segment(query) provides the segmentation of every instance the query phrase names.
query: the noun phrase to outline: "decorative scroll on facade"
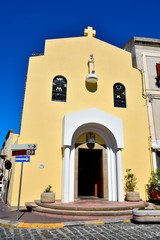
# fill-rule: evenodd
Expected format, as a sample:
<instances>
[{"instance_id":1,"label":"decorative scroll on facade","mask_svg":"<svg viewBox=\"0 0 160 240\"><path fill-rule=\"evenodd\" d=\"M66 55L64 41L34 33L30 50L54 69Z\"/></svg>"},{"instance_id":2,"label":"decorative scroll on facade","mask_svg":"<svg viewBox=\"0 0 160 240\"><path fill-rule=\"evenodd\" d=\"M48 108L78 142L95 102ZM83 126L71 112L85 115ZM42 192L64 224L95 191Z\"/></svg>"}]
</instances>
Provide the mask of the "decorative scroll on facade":
<instances>
[{"instance_id":1,"label":"decorative scroll on facade","mask_svg":"<svg viewBox=\"0 0 160 240\"><path fill-rule=\"evenodd\" d=\"M115 83L113 87L114 99L114 107L117 107L126 108L126 96L125 89L124 85L123 85L120 83L116 83L116 85Z\"/></svg>"},{"instance_id":2,"label":"decorative scroll on facade","mask_svg":"<svg viewBox=\"0 0 160 240\"><path fill-rule=\"evenodd\" d=\"M60 75L56 76L53 80L52 96L52 101L57 101L66 102L67 85L67 81L66 78Z\"/></svg>"}]
</instances>

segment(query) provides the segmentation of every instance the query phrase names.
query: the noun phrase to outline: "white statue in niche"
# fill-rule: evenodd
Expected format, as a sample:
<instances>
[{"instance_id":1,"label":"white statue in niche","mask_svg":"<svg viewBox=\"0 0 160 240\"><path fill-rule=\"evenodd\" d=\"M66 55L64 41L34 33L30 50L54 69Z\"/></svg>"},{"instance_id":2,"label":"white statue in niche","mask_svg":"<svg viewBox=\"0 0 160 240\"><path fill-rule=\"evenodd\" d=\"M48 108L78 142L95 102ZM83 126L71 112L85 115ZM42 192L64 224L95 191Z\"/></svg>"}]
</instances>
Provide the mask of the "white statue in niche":
<instances>
[{"instance_id":1,"label":"white statue in niche","mask_svg":"<svg viewBox=\"0 0 160 240\"><path fill-rule=\"evenodd\" d=\"M95 60L94 59L93 54L90 54L90 56L88 60L88 73L90 74L94 74L95 72L94 68L94 64Z\"/></svg>"},{"instance_id":2,"label":"white statue in niche","mask_svg":"<svg viewBox=\"0 0 160 240\"><path fill-rule=\"evenodd\" d=\"M97 83L98 77L95 73L95 69L94 71L95 67L95 64L94 66L95 61L93 55L94 54L90 54L90 56L88 60L88 75L86 77L86 82L89 83Z\"/></svg>"}]
</instances>

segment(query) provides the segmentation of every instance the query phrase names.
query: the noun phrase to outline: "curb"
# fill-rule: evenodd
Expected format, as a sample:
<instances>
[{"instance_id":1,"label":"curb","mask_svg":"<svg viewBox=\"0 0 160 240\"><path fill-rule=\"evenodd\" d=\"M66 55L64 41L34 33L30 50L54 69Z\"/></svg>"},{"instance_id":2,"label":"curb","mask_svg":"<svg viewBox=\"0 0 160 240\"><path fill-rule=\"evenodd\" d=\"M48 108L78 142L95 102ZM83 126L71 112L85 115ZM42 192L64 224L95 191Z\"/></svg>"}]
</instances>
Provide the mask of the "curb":
<instances>
[{"instance_id":1,"label":"curb","mask_svg":"<svg viewBox=\"0 0 160 240\"><path fill-rule=\"evenodd\" d=\"M26 223L15 221L9 221L0 219L0 225L1 227L12 228L60 228L74 226L79 226L96 225L100 225L112 223L116 223L131 222L131 220L129 219L105 219L100 221L94 220L96 221L78 221L72 222L54 223Z\"/></svg>"},{"instance_id":2,"label":"curb","mask_svg":"<svg viewBox=\"0 0 160 240\"><path fill-rule=\"evenodd\" d=\"M1 227L14 228L18 226L20 222L16 221L12 221L0 219L0 225Z\"/></svg>"}]
</instances>

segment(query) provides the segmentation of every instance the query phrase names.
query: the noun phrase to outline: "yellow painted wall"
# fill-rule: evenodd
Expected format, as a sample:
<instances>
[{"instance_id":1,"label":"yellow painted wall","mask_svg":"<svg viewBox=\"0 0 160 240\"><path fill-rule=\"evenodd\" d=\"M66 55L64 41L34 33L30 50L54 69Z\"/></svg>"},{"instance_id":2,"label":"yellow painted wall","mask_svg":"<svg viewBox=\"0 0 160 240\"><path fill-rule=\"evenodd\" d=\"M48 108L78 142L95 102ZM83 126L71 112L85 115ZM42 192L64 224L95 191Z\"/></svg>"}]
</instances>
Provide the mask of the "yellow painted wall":
<instances>
[{"instance_id":1,"label":"yellow painted wall","mask_svg":"<svg viewBox=\"0 0 160 240\"><path fill-rule=\"evenodd\" d=\"M45 52L44 56L31 57L29 63L23 112L20 135L18 144L35 143L38 145L35 156L31 156L31 163L24 163L23 177L21 199L21 205L24 205L26 201L33 201L40 198L40 195L47 185L51 184L56 194L56 199L61 199L62 169L62 152L61 148L62 134L62 120L65 114L88 109L93 107L113 115L123 120L124 134L124 142L125 146L122 151L123 159L123 170L125 175L126 168L131 168L138 178L138 190L142 198L145 198L144 186L148 181L150 170L150 163L148 145L148 137L149 135L148 128L146 102L142 97L142 84L141 76L138 70L132 68L131 55L127 52L97 39L90 37L81 37L77 38L69 38L63 39L47 40L45 46ZM59 102L51 101L52 93L52 84L53 78L58 75L62 75L68 80L67 89L67 102ZM95 65L95 72L99 78L96 92L89 91L86 85L85 78L88 73L88 68L87 64L90 53L94 53ZM118 82L124 84L126 88L126 94L127 108L120 108L114 107L113 96L113 85ZM15 163L15 169L14 184L19 183L20 167L20 163ZM14 187L11 203L13 206L17 204L18 188ZM46 166L42 169L38 167L41 162Z\"/></svg>"}]
</instances>

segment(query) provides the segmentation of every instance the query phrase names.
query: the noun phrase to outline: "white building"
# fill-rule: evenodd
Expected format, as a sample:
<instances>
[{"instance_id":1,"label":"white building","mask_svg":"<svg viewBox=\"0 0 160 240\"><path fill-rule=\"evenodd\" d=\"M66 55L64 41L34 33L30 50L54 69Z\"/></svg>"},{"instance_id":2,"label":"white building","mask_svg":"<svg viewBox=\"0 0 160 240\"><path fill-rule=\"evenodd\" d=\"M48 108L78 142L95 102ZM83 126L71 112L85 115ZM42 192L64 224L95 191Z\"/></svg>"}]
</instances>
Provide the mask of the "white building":
<instances>
[{"instance_id":1,"label":"white building","mask_svg":"<svg viewBox=\"0 0 160 240\"><path fill-rule=\"evenodd\" d=\"M153 169L160 168L160 39L144 38L138 37L134 37L128 41L122 48L123 49L132 53L132 61L133 67L138 68L142 73L142 81L144 89L142 87L142 93L145 98L144 90L146 91L148 114L150 128L151 138L151 143L153 162ZM144 80L143 78L144 75Z\"/></svg>"}]
</instances>

